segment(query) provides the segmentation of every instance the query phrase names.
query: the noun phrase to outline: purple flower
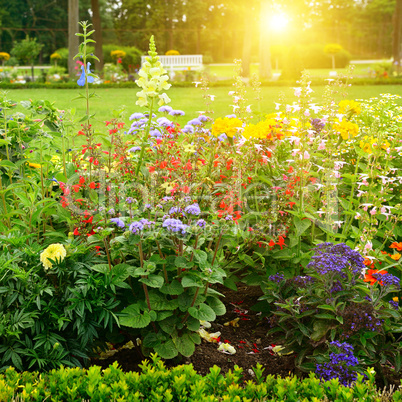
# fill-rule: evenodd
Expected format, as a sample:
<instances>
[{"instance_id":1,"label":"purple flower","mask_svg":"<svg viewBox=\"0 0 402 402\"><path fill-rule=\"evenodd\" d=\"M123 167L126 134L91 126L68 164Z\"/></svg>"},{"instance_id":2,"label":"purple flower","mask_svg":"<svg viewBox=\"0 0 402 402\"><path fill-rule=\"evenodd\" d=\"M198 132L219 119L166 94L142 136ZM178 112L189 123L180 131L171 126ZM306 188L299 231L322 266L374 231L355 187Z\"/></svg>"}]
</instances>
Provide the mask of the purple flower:
<instances>
[{"instance_id":1,"label":"purple flower","mask_svg":"<svg viewBox=\"0 0 402 402\"><path fill-rule=\"evenodd\" d=\"M384 286L396 286L399 290L400 286L400 279L397 277L393 275L388 273L386 274L377 273L372 275L375 279L376 279Z\"/></svg>"},{"instance_id":2,"label":"purple flower","mask_svg":"<svg viewBox=\"0 0 402 402\"><path fill-rule=\"evenodd\" d=\"M134 202L134 199L132 197L128 197L127 199L126 197L126 203L130 204Z\"/></svg>"},{"instance_id":3,"label":"purple flower","mask_svg":"<svg viewBox=\"0 0 402 402\"><path fill-rule=\"evenodd\" d=\"M129 227L129 230L134 234L140 233L140 232L144 227L143 223L142 223L138 221L134 221L136 222L132 222Z\"/></svg>"},{"instance_id":4,"label":"purple flower","mask_svg":"<svg viewBox=\"0 0 402 402\"><path fill-rule=\"evenodd\" d=\"M165 105L163 106L162 106L157 110L160 112L164 112L169 113L174 110L173 109L171 106Z\"/></svg>"},{"instance_id":5,"label":"purple flower","mask_svg":"<svg viewBox=\"0 0 402 402\"><path fill-rule=\"evenodd\" d=\"M112 218L111 217L110 222L114 223L120 228L124 228L125 226L124 222L119 218Z\"/></svg>"},{"instance_id":6,"label":"purple flower","mask_svg":"<svg viewBox=\"0 0 402 402\"><path fill-rule=\"evenodd\" d=\"M284 276L281 272L280 274L277 274L269 276L268 279L271 281L278 283L278 284L284 280Z\"/></svg>"},{"instance_id":7,"label":"purple flower","mask_svg":"<svg viewBox=\"0 0 402 402\"><path fill-rule=\"evenodd\" d=\"M221 134L221 135L217 137L219 141L223 142L226 138L227 140L227 135L224 133Z\"/></svg>"},{"instance_id":8,"label":"purple flower","mask_svg":"<svg viewBox=\"0 0 402 402\"><path fill-rule=\"evenodd\" d=\"M108 211L106 212L110 215L111 215L115 214L115 210L112 208Z\"/></svg>"},{"instance_id":9,"label":"purple flower","mask_svg":"<svg viewBox=\"0 0 402 402\"><path fill-rule=\"evenodd\" d=\"M210 117L204 115L200 115L198 118L198 120L202 122L206 122L212 120Z\"/></svg>"},{"instance_id":10,"label":"purple flower","mask_svg":"<svg viewBox=\"0 0 402 402\"><path fill-rule=\"evenodd\" d=\"M155 129L150 131L150 136L156 138L160 138L162 137L162 133L159 130Z\"/></svg>"},{"instance_id":11,"label":"purple flower","mask_svg":"<svg viewBox=\"0 0 402 402\"><path fill-rule=\"evenodd\" d=\"M199 203L194 203L194 204L187 206L184 211L189 214L194 215L199 215L201 213L200 208L198 204Z\"/></svg>"},{"instance_id":12,"label":"purple flower","mask_svg":"<svg viewBox=\"0 0 402 402\"><path fill-rule=\"evenodd\" d=\"M135 146L133 147L128 151L131 152L136 152L141 150L141 147L139 146Z\"/></svg>"},{"instance_id":13,"label":"purple flower","mask_svg":"<svg viewBox=\"0 0 402 402\"><path fill-rule=\"evenodd\" d=\"M227 115L224 117L229 118L236 118L237 117L236 114L230 114L232 115Z\"/></svg>"},{"instance_id":14,"label":"purple flower","mask_svg":"<svg viewBox=\"0 0 402 402\"><path fill-rule=\"evenodd\" d=\"M196 126L201 126L202 124L201 120L198 118L196 118L191 120L186 124Z\"/></svg>"},{"instance_id":15,"label":"purple flower","mask_svg":"<svg viewBox=\"0 0 402 402\"><path fill-rule=\"evenodd\" d=\"M162 117L157 119L158 124L163 127L168 127L173 125L173 124L170 120L165 117Z\"/></svg>"},{"instance_id":16,"label":"purple flower","mask_svg":"<svg viewBox=\"0 0 402 402\"><path fill-rule=\"evenodd\" d=\"M194 133L194 127L190 125L186 124L188 125L185 125L181 131L184 133Z\"/></svg>"},{"instance_id":17,"label":"purple flower","mask_svg":"<svg viewBox=\"0 0 402 402\"><path fill-rule=\"evenodd\" d=\"M130 121L133 120L138 120L144 118L144 114L143 113L135 112L137 113L133 113L130 117L129 119Z\"/></svg>"},{"instance_id":18,"label":"purple flower","mask_svg":"<svg viewBox=\"0 0 402 402\"><path fill-rule=\"evenodd\" d=\"M200 219L196 222L196 226L197 225L202 228L206 226L206 221L204 219Z\"/></svg>"},{"instance_id":19,"label":"purple flower","mask_svg":"<svg viewBox=\"0 0 402 402\"><path fill-rule=\"evenodd\" d=\"M399 306L399 305L398 301L390 300L389 303L394 309L398 310Z\"/></svg>"},{"instance_id":20,"label":"purple flower","mask_svg":"<svg viewBox=\"0 0 402 402\"><path fill-rule=\"evenodd\" d=\"M144 207L144 209L151 209L152 208L151 204L145 204Z\"/></svg>"},{"instance_id":21,"label":"purple flower","mask_svg":"<svg viewBox=\"0 0 402 402\"><path fill-rule=\"evenodd\" d=\"M168 230L175 233L180 232L184 235L186 232L187 227L188 229L188 225L184 224L178 219L167 218L163 223L162 226Z\"/></svg>"},{"instance_id":22,"label":"purple flower","mask_svg":"<svg viewBox=\"0 0 402 402\"><path fill-rule=\"evenodd\" d=\"M171 110L169 113L169 115L174 116L184 116L185 114L185 112L181 110Z\"/></svg>"},{"instance_id":23,"label":"purple flower","mask_svg":"<svg viewBox=\"0 0 402 402\"><path fill-rule=\"evenodd\" d=\"M178 207L172 207L171 209L170 207L169 214L181 213L183 212L182 208Z\"/></svg>"}]
</instances>

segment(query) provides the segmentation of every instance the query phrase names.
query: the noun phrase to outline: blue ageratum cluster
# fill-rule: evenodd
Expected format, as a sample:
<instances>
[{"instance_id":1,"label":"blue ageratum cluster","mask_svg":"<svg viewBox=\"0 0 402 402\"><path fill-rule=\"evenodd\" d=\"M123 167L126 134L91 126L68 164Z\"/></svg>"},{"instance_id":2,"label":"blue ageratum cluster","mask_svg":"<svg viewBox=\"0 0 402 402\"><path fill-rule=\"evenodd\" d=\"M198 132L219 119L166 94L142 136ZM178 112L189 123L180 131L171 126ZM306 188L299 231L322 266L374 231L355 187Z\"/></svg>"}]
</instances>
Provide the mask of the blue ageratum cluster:
<instances>
[{"instance_id":1,"label":"blue ageratum cluster","mask_svg":"<svg viewBox=\"0 0 402 402\"><path fill-rule=\"evenodd\" d=\"M343 243L337 244L335 245L331 243L322 243L314 249L315 253L307 267L315 270L318 274L323 275L331 273L339 273L343 277L346 269L349 269L353 274L356 277L360 276L364 268L365 270L364 260L362 256L357 252L351 249L350 247Z\"/></svg>"},{"instance_id":2,"label":"blue ageratum cluster","mask_svg":"<svg viewBox=\"0 0 402 402\"><path fill-rule=\"evenodd\" d=\"M316 373L319 378L324 381L328 381L332 379L338 378L340 383L346 386L350 386L353 382L357 380L357 372L355 369L359 362L353 353L354 349L353 346L345 342L341 343L338 341L334 341L330 343L330 348L337 351L329 353L330 363L317 364L316 369Z\"/></svg>"}]
</instances>

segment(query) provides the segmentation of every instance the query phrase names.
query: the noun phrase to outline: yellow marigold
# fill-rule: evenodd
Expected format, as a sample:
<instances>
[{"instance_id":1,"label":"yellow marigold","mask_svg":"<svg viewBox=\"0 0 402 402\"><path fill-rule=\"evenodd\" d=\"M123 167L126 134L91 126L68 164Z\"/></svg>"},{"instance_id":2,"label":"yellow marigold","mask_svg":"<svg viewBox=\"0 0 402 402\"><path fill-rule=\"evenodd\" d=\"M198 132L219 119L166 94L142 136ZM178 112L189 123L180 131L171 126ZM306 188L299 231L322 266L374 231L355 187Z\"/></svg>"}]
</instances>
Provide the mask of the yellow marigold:
<instances>
[{"instance_id":1,"label":"yellow marigold","mask_svg":"<svg viewBox=\"0 0 402 402\"><path fill-rule=\"evenodd\" d=\"M110 54L112 58L116 59L116 60L120 58L124 58L126 56L126 52L121 50L114 50L113 52L112 50Z\"/></svg>"},{"instance_id":2,"label":"yellow marigold","mask_svg":"<svg viewBox=\"0 0 402 402\"><path fill-rule=\"evenodd\" d=\"M339 123L335 123L333 127L342 137L344 140L348 140L350 138L356 137L359 132L359 126L356 124L351 122L344 119Z\"/></svg>"},{"instance_id":3,"label":"yellow marigold","mask_svg":"<svg viewBox=\"0 0 402 402\"><path fill-rule=\"evenodd\" d=\"M170 50L168 51L164 54L169 56L170 55L174 56L175 55L180 55L180 53L176 50Z\"/></svg>"},{"instance_id":4,"label":"yellow marigold","mask_svg":"<svg viewBox=\"0 0 402 402\"><path fill-rule=\"evenodd\" d=\"M2 60L6 61L10 59L10 54L9 54L6 52L0 52L0 60Z\"/></svg>"},{"instance_id":5,"label":"yellow marigold","mask_svg":"<svg viewBox=\"0 0 402 402\"><path fill-rule=\"evenodd\" d=\"M401 254L397 253L392 255L391 254L391 258L396 261L397 261L401 258Z\"/></svg>"},{"instance_id":6,"label":"yellow marigold","mask_svg":"<svg viewBox=\"0 0 402 402\"><path fill-rule=\"evenodd\" d=\"M273 118L267 118L267 119L256 124L250 124L246 126L242 134L247 139L252 138L256 138L272 140L278 138L276 139L280 139L283 137L282 126L281 122Z\"/></svg>"},{"instance_id":7,"label":"yellow marigold","mask_svg":"<svg viewBox=\"0 0 402 402\"><path fill-rule=\"evenodd\" d=\"M57 60L61 59L61 55L59 53L55 52L51 54L50 57L51 60Z\"/></svg>"},{"instance_id":8,"label":"yellow marigold","mask_svg":"<svg viewBox=\"0 0 402 402\"><path fill-rule=\"evenodd\" d=\"M229 137L233 137L239 130L242 126L243 124L241 120L237 118L230 118L224 117L226 118L217 118L212 126L211 130L213 135L217 137L218 136L222 134L225 134Z\"/></svg>"},{"instance_id":9,"label":"yellow marigold","mask_svg":"<svg viewBox=\"0 0 402 402\"><path fill-rule=\"evenodd\" d=\"M52 264L51 260L55 261L59 263L64 260L64 259L66 255L66 251L63 245L58 243L54 244L52 244L45 249L40 255L40 260L46 270L52 268Z\"/></svg>"},{"instance_id":10,"label":"yellow marigold","mask_svg":"<svg viewBox=\"0 0 402 402\"><path fill-rule=\"evenodd\" d=\"M339 113L345 114L347 113L356 114L360 114L361 112L361 104L353 100L342 100L339 104Z\"/></svg>"},{"instance_id":11,"label":"yellow marigold","mask_svg":"<svg viewBox=\"0 0 402 402\"><path fill-rule=\"evenodd\" d=\"M28 165L29 163L29 167L36 168L40 168L41 166L40 164L34 163L29 162Z\"/></svg>"},{"instance_id":12,"label":"yellow marigold","mask_svg":"<svg viewBox=\"0 0 402 402\"><path fill-rule=\"evenodd\" d=\"M378 138L370 136L364 136L362 141L361 139L360 144L360 148L365 152L369 154L372 154L374 149L378 147L379 147L379 142ZM381 148L385 150L389 148L390 147L390 143L386 140L380 145Z\"/></svg>"}]
</instances>

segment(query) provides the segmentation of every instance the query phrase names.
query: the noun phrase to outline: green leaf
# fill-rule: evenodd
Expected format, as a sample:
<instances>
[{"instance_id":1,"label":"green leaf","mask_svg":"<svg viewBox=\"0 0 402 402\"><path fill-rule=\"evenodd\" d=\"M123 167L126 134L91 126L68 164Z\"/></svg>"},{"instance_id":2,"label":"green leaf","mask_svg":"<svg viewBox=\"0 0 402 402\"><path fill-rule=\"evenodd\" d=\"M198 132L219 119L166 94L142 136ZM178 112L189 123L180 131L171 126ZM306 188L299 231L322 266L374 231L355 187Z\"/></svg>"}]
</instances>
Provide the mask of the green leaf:
<instances>
[{"instance_id":1,"label":"green leaf","mask_svg":"<svg viewBox=\"0 0 402 402\"><path fill-rule=\"evenodd\" d=\"M191 268L194 266L194 262L192 261L188 261L185 257L181 256L180 257L176 257L175 262L175 266L181 268Z\"/></svg>"},{"instance_id":2,"label":"green leaf","mask_svg":"<svg viewBox=\"0 0 402 402\"><path fill-rule=\"evenodd\" d=\"M191 356L194 353L195 349L195 345L189 334L187 334L187 333L180 337L173 337L173 342L174 342L179 353L187 357Z\"/></svg>"},{"instance_id":3,"label":"green leaf","mask_svg":"<svg viewBox=\"0 0 402 402\"><path fill-rule=\"evenodd\" d=\"M198 331L200 327L200 322L199 320L194 318L190 316L187 320L186 323L187 328L192 331Z\"/></svg>"},{"instance_id":4,"label":"green leaf","mask_svg":"<svg viewBox=\"0 0 402 402\"><path fill-rule=\"evenodd\" d=\"M97 272L104 273L106 273L110 271L109 265L107 264L98 264L96 265L90 266L91 269Z\"/></svg>"},{"instance_id":5,"label":"green leaf","mask_svg":"<svg viewBox=\"0 0 402 402\"><path fill-rule=\"evenodd\" d=\"M302 220L296 217L294 218L294 222L296 229L295 237L300 237L311 225L311 221L308 219L302 219Z\"/></svg>"},{"instance_id":6,"label":"green leaf","mask_svg":"<svg viewBox=\"0 0 402 402\"><path fill-rule=\"evenodd\" d=\"M329 319L331 320L332 318L332 320L336 318L335 317L329 314L323 313L321 314L316 314L315 316L316 318Z\"/></svg>"},{"instance_id":7,"label":"green leaf","mask_svg":"<svg viewBox=\"0 0 402 402\"><path fill-rule=\"evenodd\" d=\"M313 331L315 331L311 334L310 339L317 342L323 338L329 329L329 323L326 321L322 320L318 320L314 322L313 327Z\"/></svg>"},{"instance_id":8,"label":"green leaf","mask_svg":"<svg viewBox=\"0 0 402 402\"><path fill-rule=\"evenodd\" d=\"M178 307L178 303L177 299L170 300L166 300L165 296L159 293L155 293L158 291L151 291L149 292L149 296L150 304L152 309L157 311L164 310L174 310Z\"/></svg>"},{"instance_id":9,"label":"green leaf","mask_svg":"<svg viewBox=\"0 0 402 402\"><path fill-rule=\"evenodd\" d=\"M213 310L217 316L220 316L225 314L226 312L226 308L223 302L218 299L219 298L213 297L207 297L206 302Z\"/></svg>"},{"instance_id":10,"label":"green leaf","mask_svg":"<svg viewBox=\"0 0 402 402\"><path fill-rule=\"evenodd\" d=\"M141 282L145 284L150 287L155 288L161 288L164 283L164 279L162 276L156 275L149 275L148 278L143 278L139 279L139 282Z\"/></svg>"},{"instance_id":11,"label":"green leaf","mask_svg":"<svg viewBox=\"0 0 402 402\"><path fill-rule=\"evenodd\" d=\"M216 315L213 309L207 305L203 303L202 303L195 307L190 307L188 310L189 314L193 317L201 321L213 321L216 319Z\"/></svg>"},{"instance_id":12,"label":"green leaf","mask_svg":"<svg viewBox=\"0 0 402 402\"><path fill-rule=\"evenodd\" d=\"M237 287L236 283L233 278L232 275L224 280L224 286L232 290L237 291Z\"/></svg>"},{"instance_id":13,"label":"green leaf","mask_svg":"<svg viewBox=\"0 0 402 402\"><path fill-rule=\"evenodd\" d=\"M201 287L203 286L203 282L202 281L199 277L198 274L192 272L188 272L182 279L182 281L181 283L184 288L195 287Z\"/></svg>"},{"instance_id":14,"label":"green leaf","mask_svg":"<svg viewBox=\"0 0 402 402\"><path fill-rule=\"evenodd\" d=\"M176 328L176 324L178 321L178 317L174 316L172 316L158 322L158 325L159 323L161 329L168 334L171 335Z\"/></svg>"},{"instance_id":15,"label":"green leaf","mask_svg":"<svg viewBox=\"0 0 402 402\"><path fill-rule=\"evenodd\" d=\"M168 284L164 284L160 289L161 293L165 294L174 295L179 295L183 293L184 291L184 289L181 283L176 280L174 280Z\"/></svg>"},{"instance_id":16,"label":"green leaf","mask_svg":"<svg viewBox=\"0 0 402 402\"><path fill-rule=\"evenodd\" d=\"M161 357L164 359L171 359L177 356L178 352L176 347L174 343L170 338L168 341L154 347L154 351Z\"/></svg>"},{"instance_id":17,"label":"green leaf","mask_svg":"<svg viewBox=\"0 0 402 402\"><path fill-rule=\"evenodd\" d=\"M151 321L151 317L149 313L145 310L142 314L140 308L138 304L132 304L124 309L121 313L127 315L119 317L120 324L126 326L134 328L144 328L149 325Z\"/></svg>"}]
</instances>

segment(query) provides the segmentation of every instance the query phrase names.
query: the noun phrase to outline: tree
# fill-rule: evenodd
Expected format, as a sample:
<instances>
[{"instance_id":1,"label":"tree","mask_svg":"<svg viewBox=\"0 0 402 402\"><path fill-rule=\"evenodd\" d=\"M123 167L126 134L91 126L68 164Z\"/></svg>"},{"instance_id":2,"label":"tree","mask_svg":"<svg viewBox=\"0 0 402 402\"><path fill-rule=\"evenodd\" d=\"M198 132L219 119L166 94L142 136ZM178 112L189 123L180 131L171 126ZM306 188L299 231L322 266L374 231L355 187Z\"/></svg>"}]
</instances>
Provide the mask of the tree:
<instances>
[{"instance_id":1,"label":"tree","mask_svg":"<svg viewBox=\"0 0 402 402\"><path fill-rule=\"evenodd\" d=\"M32 80L34 80L34 63L39 55L41 50L44 45L36 42L36 38L30 38L27 36L23 41L17 42L12 50L12 55L19 59L25 64L30 64L31 66Z\"/></svg>"},{"instance_id":2,"label":"tree","mask_svg":"<svg viewBox=\"0 0 402 402\"><path fill-rule=\"evenodd\" d=\"M401 38L402 16L402 0L396 0L395 9L393 19L393 57L396 67L398 75L400 73L401 53Z\"/></svg>"},{"instance_id":3,"label":"tree","mask_svg":"<svg viewBox=\"0 0 402 402\"><path fill-rule=\"evenodd\" d=\"M73 58L78 51L78 47L79 43L78 37L75 35L78 31L79 27L78 23L79 21L79 0L69 0L68 5L68 47L69 51L68 70L70 76L75 76L75 66L76 64Z\"/></svg>"},{"instance_id":4,"label":"tree","mask_svg":"<svg viewBox=\"0 0 402 402\"><path fill-rule=\"evenodd\" d=\"M92 16L93 27L95 31L93 37L95 41L95 54L99 60L95 60L95 69L99 71L103 70L103 55L102 46L103 42L102 35L102 29L100 13L99 6L99 0L91 0Z\"/></svg>"}]
</instances>

